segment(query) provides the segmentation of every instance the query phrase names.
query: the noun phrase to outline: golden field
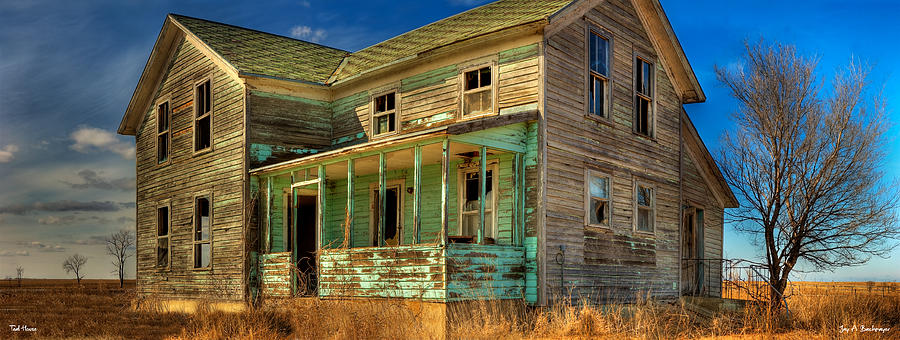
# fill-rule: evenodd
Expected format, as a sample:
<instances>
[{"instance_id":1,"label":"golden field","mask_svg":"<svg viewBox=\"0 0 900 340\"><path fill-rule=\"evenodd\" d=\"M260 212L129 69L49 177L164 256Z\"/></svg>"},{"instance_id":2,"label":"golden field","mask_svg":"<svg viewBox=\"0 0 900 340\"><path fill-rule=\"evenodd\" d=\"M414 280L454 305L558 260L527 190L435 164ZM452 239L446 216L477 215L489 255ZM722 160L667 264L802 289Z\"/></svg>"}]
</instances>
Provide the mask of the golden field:
<instances>
[{"instance_id":1,"label":"golden field","mask_svg":"<svg viewBox=\"0 0 900 340\"><path fill-rule=\"evenodd\" d=\"M296 299L279 302L278 307L251 308L241 312L215 312L202 308L194 314L159 312L155 302L135 297L132 281L127 282L125 289L119 289L116 280L83 280L81 287L76 287L73 280L24 280L21 288L13 281L0 281L0 321L4 326L0 338L193 339L371 339L424 338L420 312L399 301L383 300L358 301L352 304L319 299ZM636 304L593 306L557 306L544 309L513 308L489 302L468 305L462 317L451 320L448 333L451 338L492 339L623 339L664 339L687 338L718 339L900 339L900 284L798 282L793 285L788 302L791 318L768 318L765 311L750 304L744 311L723 313L710 317L697 316L680 303L664 303L641 299ZM21 326L18 332L6 325Z\"/></svg>"}]
</instances>

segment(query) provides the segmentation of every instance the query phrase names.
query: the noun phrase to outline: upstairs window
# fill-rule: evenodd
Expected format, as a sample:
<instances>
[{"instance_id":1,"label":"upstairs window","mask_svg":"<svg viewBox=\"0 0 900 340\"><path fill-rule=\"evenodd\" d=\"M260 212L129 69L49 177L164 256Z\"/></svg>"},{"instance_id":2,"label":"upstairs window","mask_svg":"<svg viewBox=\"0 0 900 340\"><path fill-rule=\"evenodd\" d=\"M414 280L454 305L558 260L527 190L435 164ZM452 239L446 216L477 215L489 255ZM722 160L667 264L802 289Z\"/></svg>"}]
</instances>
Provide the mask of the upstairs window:
<instances>
[{"instance_id":1,"label":"upstairs window","mask_svg":"<svg viewBox=\"0 0 900 340\"><path fill-rule=\"evenodd\" d=\"M654 233L654 222L655 218L654 205L655 196L654 189L650 186L637 183L635 197L636 205L636 231Z\"/></svg>"},{"instance_id":2,"label":"upstairs window","mask_svg":"<svg viewBox=\"0 0 900 340\"><path fill-rule=\"evenodd\" d=\"M493 112L492 71L490 65L480 68L464 72L463 81L464 81L463 102L463 117L468 116Z\"/></svg>"},{"instance_id":3,"label":"upstairs window","mask_svg":"<svg viewBox=\"0 0 900 340\"><path fill-rule=\"evenodd\" d=\"M374 135L376 136L393 132L397 130L396 92L392 92L374 97L372 103L373 107L372 116Z\"/></svg>"},{"instance_id":4,"label":"upstairs window","mask_svg":"<svg viewBox=\"0 0 900 340\"><path fill-rule=\"evenodd\" d=\"M167 162L169 158L170 132L170 127L171 113L169 100L159 104L157 108L157 142L156 146L157 152L157 164L161 164Z\"/></svg>"},{"instance_id":5,"label":"upstairs window","mask_svg":"<svg viewBox=\"0 0 900 340\"><path fill-rule=\"evenodd\" d=\"M634 122L634 126L635 132L647 136L652 136L653 132L653 90L654 86L653 82L654 78L653 66L650 62L643 58L636 56L634 66L635 66L634 75L635 75L634 112L635 117Z\"/></svg>"},{"instance_id":6,"label":"upstairs window","mask_svg":"<svg viewBox=\"0 0 900 340\"><path fill-rule=\"evenodd\" d=\"M211 125L212 100L211 93L211 81L208 79L196 85L195 90L195 106L194 133L194 152L210 149L212 144Z\"/></svg>"},{"instance_id":7,"label":"upstairs window","mask_svg":"<svg viewBox=\"0 0 900 340\"><path fill-rule=\"evenodd\" d=\"M590 28L588 36L589 43L588 48L588 64L589 68L588 85L589 89L588 94L588 112L601 117L608 117L609 98L610 86L609 78L610 44L606 34L601 33L600 29Z\"/></svg>"},{"instance_id":8,"label":"upstairs window","mask_svg":"<svg viewBox=\"0 0 900 340\"><path fill-rule=\"evenodd\" d=\"M193 251L194 268L209 268L211 260L211 244L210 240L211 232L211 208L209 196L203 196L195 198L194 216Z\"/></svg>"},{"instance_id":9,"label":"upstairs window","mask_svg":"<svg viewBox=\"0 0 900 340\"><path fill-rule=\"evenodd\" d=\"M610 224L610 177L605 175L589 171L587 176L588 180L587 193L588 194L586 207L588 215L587 221L588 225L608 227Z\"/></svg>"},{"instance_id":10,"label":"upstairs window","mask_svg":"<svg viewBox=\"0 0 900 340\"><path fill-rule=\"evenodd\" d=\"M157 248L156 257L157 259L156 266L162 268L168 268L170 263L171 245L170 239L171 223L170 215L168 206L162 206L157 208Z\"/></svg>"}]
</instances>

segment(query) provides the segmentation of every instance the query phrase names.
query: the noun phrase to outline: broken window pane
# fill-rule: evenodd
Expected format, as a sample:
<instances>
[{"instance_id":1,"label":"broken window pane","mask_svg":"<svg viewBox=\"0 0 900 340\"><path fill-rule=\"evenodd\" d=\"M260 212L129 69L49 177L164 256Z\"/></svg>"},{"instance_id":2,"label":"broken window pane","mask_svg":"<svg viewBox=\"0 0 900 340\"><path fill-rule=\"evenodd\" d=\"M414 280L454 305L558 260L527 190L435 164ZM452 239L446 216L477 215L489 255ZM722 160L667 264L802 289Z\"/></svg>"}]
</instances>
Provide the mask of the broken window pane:
<instances>
[{"instance_id":1,"label":"broken window pane","mask_svg":"<svg viewBox=\"0 0 900 340\"><path fill-rule=\"evenodd\" d=\"M168 102L163 102L165 103L160 104L157 111L157 117L158 133L161 133L169 129L169 125Z\"/></svg>"},{"instance_id":2,"label":"broken window pane","mask_svg":"<svg viewBox=\"0 0 900 340\"><path fill-rule=\"evenodd\" d=\"M392 93L385 95L386 99L386 109L387 111L394 110L395 108L395 93Z\"/></svg>"},{"instance_id":3,"label":"broken window pane","mask_svg":"<svg viewBox=\"0 0 900 340\"><path fill-rule=\"evenodd\" d=\"M211 143L211 120L209 116L199 119L197 123L196 139L197 137L195 148L196 151L202 150L210 147Z\"/></svg>"},{"instance_id":4,"label":"broken window pane","mask_svg":"<svg viewBox=\"0 0 900 340\"><path fill-rule=\"evenodd\" d=\"M168 267L169 237L159 238L157 245L157 266L164 267Z\"/></svg>"},{"instance_id":5,"label":"broken window pane","mask_svg":"<svg viewBox=\"0 0 900 340\"><path fill-rule=\"evenodd\" d=\"M470 71L465 73L465 90L470 90L475 89L479 87L478 82L478 72L477 70L475 71Z\"/></svg>"},{"instance_id":6,"label":"broken window pane","mask_svg":"<svg viewBox=\"0 0 900 340\"><path fill-rule=\"evenodd\" d=\"M591 198L590 224L608 225L608 204L606 200Z\"/></svg>"},{"instance_id":7,"label":"broken window pane","mask_svg":"<svg viewBox=\"0 0 900 340\"><path fill-rule=\"evenodd\" d=\"M157 224L158 233L157 236L167 236L169 232L168 227L169 229L169 218L168 207L159 207L157 214L158 219Z\"/></svg>"},{"instance_id":8,"label":"broken window pane","mask_svg":"<svg viewBox=\"0 0 900 340\"><path fill-rule=\"evenodd\" d=\"M635 95L635 131L642 134L650 136L649 122L650 120L650 102L645 98L639 95Z\"/></svg>"},{"instance_id":9,"label":"broken window pane","mask_svg":"<svg viewBox=\"0 0 900 340\"><path fill-rule=\"evenodd\" d=\"M479 88L480 87L489 86L491 85L491 74L490 67L486 67L479 70L480 84Z\"/></svg>"},{"instance_id":10,"label":"broken window pane","mask_svg":"<svg viewBox=\"0 0 900 340\"><path fill-rule=\"evenodd\" d=\"M652 194L651 188L640 186L639 185L638 196L638 205L646 207L650 207L651 206Z\"/></svg>"}]
</instances>

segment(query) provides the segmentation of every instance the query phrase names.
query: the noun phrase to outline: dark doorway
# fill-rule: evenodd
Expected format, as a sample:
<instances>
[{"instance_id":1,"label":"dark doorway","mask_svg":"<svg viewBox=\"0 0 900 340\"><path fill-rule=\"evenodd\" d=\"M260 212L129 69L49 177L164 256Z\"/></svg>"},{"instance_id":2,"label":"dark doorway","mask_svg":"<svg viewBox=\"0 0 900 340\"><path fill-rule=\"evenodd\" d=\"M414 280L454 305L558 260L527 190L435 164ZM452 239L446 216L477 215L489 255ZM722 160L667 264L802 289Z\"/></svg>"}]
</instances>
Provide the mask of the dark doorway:
<instances>
[{"instance_id":1,"label":"dark doorway","mask_svg":"<svg viewBox=\"0 0 900 340\"><path fill-rule=\"evenodd\" d=\"M296 203L295 245L295 255L297 260L298 280L298 294L303 295L314 295L316 291L317 283L316 252L317 248L316 236L317 222L317 197L310 195L298 195L296 198Z\"/></svg>"},{"instance_id":2,"label":"dark doorway","mask_svg":"<svg viewBox=\"0 0 900 340\"><path fill-rule=\"evenodd\" d=\"M701 293L704 288L703 276L704 266L709 264L703 257L702 244L703 240L702 229L702 210L692 207L686 209L683 217L682 240L682 295L697 295Z\"/></svg>"},{"instance_id":3,"label":"dark doorway","mask_svg":"<svg viewBox=\"0 0 900 340\"><path fill-rule=\"evenodd\" d=\"M400 209L400 185L385 186L385 217L384 234L380 239L376 237L373 241L373 246L380 246L380 242L386 246L396 246L401 244L401 236L402 236L400 220L401 216ZM373 197L374 195L372 214L374 218L375 234L379 233L378 224L380 221L378 203L379 205L379 194L378 190L373 190Z\"/></svg>"}]
</instances>

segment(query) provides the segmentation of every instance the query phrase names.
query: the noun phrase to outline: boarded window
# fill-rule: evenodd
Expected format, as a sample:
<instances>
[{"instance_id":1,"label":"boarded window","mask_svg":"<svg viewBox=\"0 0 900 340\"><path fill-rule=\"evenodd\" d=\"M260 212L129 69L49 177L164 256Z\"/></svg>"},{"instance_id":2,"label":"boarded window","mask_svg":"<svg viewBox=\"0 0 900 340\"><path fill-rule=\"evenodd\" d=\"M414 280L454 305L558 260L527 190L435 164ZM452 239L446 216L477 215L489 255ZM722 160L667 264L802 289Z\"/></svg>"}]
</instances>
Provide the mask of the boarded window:
<instances>
[{"instance_id":1,"label":"boarded window","mask_svg":"<svg viewBox=\"0 0 900 340\"><path fill-rule=\"evenodd\" d=\"M158 105L157 110L157 130L158 134L156 148L157 146L157 163L160 164L164 163L169 160L170 129L171 111L169 102L167 101Z\"/></svg>"},{"instance_id":2,"label":"boarded window","mask_svg":"<svg viewBox=\"0 0 900 340\"><path fill-rule=\"evenodd\" d=\"M609 226L610 206L610 194L609 185L610 181L608 176L590 173L588 186L589 190L588 205L589 225Z\"/></svg>"},{"instance_id":3,"label":"boarded window","mask_svg":"<svg viewBox=\"0 0 900 340\"><path fill-rule=\"evenodd\" d=\"M652 187L641 185L637 185L636 199L637 213L637 219L636 228L638 231L649 232L654 232L654 193Z\"/></svg>"},{"instance_id":4,"label":"boarded window","mask_svg":"<svg viewBox=\"0 0 900 340\"><path fill-rule=\"evenodd\" d=\"M462 208L460 212L461 217L460 230L460 236L467 236L476 237L481 226L481 218L480 211L481 203L479 199L481 189L480 184L480 170L474 169L464 171L462 175L462 181L459 189ZM495 236L493 212L494 193L493 188L493 169L486 169L485 184L484 219L485 227L484 225L485 238L494 240Z\"/></svg>"},{"instance_id":5,"label":"boarded window","mask_svg":"<svg viewBox=\"0 0 900 340\"><path fill-rule=\"evenodd\" d=\"M634 128L635 132L648 136L652 136L653 130L653 78L653 65L641 57L635 57L635 66L634 73L635 77L634 112Z\"/></svg>"},{"instance_id":6,"label":"boarded window","mask_svg":"<svg viewBox=\"0 0 900 340\"><path fill-rule=\"evenodd\" d=\"M589 33L588 62L590 71L589 74L588 109L590 113L602 117L608 117L609 83L609 40L597 30L590 28Z\"/></svg>"},{"instance_id":7,"label":"boarded window","mask_svg":"<svg viewBox=\"0 0 900 340\"><path fill-rule=\"evenodd\" d=\"M211 114L212 110L211 85L210 79L196 85L195 92L195 106L194 137L194 151L201 151L211 148Z\"/></svg>"},{"instance_id":8,"label":"boarded window","mask_svg":"<svg viewBox=\"0 0 900 340\"><path fill-rule=\"evenodd\" d=\"M463 116L470 115L488 113L493 112L493 99L492 82L491 67L487 66L479 69L468 71L464 73L463 111Z\"/></svg>"},{"instance_id":9,"label":"boarded window","mask_svg":"<svg viewBox=\"0 0 900 340\"><path fill-rule=\"evenodd\" d=\"M382 95L373 98L373 113L374 135L378 135L396 131L397 120L396 99L396 92L392 92Z\"/></svg>"},{"instance_id":10,"label":"boarded window","mask_svg":"<svg viewBox=\"0 0 900 340\"><path fill-rule=\"evenodd\" d=\"M157 209L157 250L156 254L157 260L156 265L159 267L168 267L169 263L171 246L170 239L170 232L171 226L169 208L168 206L164 206Z\"/></svg>"},{"instance_id":11,"label":"boarded window","mask_svg":"<svg viewBox=\"0 0 900 340\"><path fill-rule=\"evenodd\" d=\"M194 268L205 268L209 267L211 258L211 245L210 241L211 225L211 209L209 197L199 197L195 199L194 235L193 239L194 247Z\"/></svg>"}]
</instances>

